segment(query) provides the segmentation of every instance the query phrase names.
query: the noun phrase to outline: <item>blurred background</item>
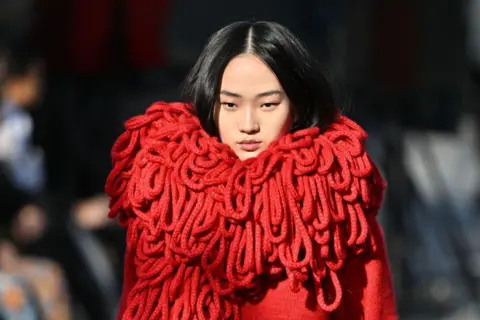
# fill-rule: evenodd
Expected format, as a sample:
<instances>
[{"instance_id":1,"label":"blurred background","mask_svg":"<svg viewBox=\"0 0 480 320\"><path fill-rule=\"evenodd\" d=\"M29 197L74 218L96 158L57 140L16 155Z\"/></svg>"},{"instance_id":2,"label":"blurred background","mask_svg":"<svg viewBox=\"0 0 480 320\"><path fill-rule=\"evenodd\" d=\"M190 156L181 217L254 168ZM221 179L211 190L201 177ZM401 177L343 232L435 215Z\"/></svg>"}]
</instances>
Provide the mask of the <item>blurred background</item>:
<instances>
[{"instance_id":1,"label":"blurred background","mask_svg":"<svg viewBox=\"0 0 480 320\"><path fill-rule=\"evenodd\" d=\"M121 289L124 231L107 219L108 201L102 191L110 166L109 151L114 140L122 131L123 122L157 100L177 100L179 85L210 34L230 22L247 19L274 20L287 26L303 39L312 53L323 63L345 113L362 124L370 134L369 149L388 181L387 198L380 216L385 231L401 319L480 319L480 158L480 0L245 0L241 1L197 0L0 0L0 319L113 319Z\"/></svg>"}]
</instances>

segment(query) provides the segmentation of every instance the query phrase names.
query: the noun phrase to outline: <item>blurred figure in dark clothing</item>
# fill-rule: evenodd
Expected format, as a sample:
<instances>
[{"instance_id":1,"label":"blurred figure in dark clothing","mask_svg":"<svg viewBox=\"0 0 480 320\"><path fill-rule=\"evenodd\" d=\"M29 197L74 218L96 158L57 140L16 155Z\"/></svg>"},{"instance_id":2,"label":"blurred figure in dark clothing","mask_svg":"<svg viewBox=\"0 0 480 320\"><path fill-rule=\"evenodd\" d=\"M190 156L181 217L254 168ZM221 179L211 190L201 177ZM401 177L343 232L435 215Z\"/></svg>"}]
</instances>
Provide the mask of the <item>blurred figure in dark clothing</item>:
<instances>
[{"instance_id":1,"label":"blurred figure in dark clothing","mask_svg":"<svg viewBox=\"0 0 480 320\"><path fill-rule=\"evenodd\" d=\"M92 198L73 206L70 210L61 212L63 199L44 187L42 154L32 143L34 123L30 114L30 107L40 100L41 86L40 69L25 48L19 48L4 56L4 74L1 89L2 96L0 114L0 154L2 173L0 179L2 212L3 225L6 229L5 236L13 240L19 249L8 255L15 266L10 272L19 271L29 276L34 287L39 274L43 274L43 285L49 287L46 277L50 274L54 274L53 278L63 277L63 271L48 262L37 260L25 260L24 255L33 255L47 257L56 261L63 267L76 305L87 313L90 319L109 319L113 314L116 301L114 274L105 261L107 254L89 233L83 233L78 226L97 227L99 217L106 216L107 202L97 197ZM49 295L59 294L64 298L70 296L52 287L47 291ZM66 281L56 281L59 285ZM60 319L67 319L64 314Z\"/></svg>"},{"instance_id":2,"label":"blurred figure in dark clothing","mask_svg":"<svg viewBox=\"0 0 480 320\"><path fill-rule=\"evenodd\" d=\"M3 225L13 225L13 235L17 241L26 242L34 241L43 233L45 226L45 215L38 204L43 187L43 155L40 149L34 146L32 141L34 124L29 109L39 101L41 86L41 66L25 53L10 53L4 50L0 64L1 73L0 80L0 189L2 196L2 218Z\"/></svg>"},{"instance_id":3,"label":"blurred figure in dark clothing","mask_svg":"<svg viewBox=\"0 0 480 320\"><path fill-rule=\"evenodd\" d=\"M0 225L2 230L0 248L0 270L4 273L22 280L31 289L33 297L38 300L38 307L35 311L38 317L51 320L70 319L70 309L67 288L62 269L55 263L47 259L29 257L21 254L13 243L21 247L30 245L39 241L45 236L48 220L42 205L43 183L43 159L41 150L33 144L34 122L30 113L31 108L39 101L41 94L41 65L24 47L19 50L1 50L0 55L0 199L1 216ZM5 305L3 311L7 312L9 305ZM12 287L6 285L5 290Z\"/></svg>"}]
</instances>

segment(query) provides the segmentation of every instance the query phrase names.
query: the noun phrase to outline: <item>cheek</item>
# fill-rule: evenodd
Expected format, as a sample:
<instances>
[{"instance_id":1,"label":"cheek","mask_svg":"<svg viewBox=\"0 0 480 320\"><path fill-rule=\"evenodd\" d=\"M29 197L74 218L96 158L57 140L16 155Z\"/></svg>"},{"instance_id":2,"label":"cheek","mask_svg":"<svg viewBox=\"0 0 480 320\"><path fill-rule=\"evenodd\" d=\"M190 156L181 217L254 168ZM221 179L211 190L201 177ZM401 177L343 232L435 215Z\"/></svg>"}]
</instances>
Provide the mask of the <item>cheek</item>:
<instances>
[{"instance_id":1,"label":"cheek","mask_svg":"<svg viewBox=\"0 0 480 320\"><path fill-rule=\"evenodd\" d=\"M269 132L271 137L271 141L279 138L289 133L292 127L293 122L293 118L289 111L287 114L283 114L279 115L275 120L277 121L272 121L273 117L270 117L270 121L266 122L269 124Z\"/></svg>"},{"instance_id":2,"label":"cheek","mask_svg":"<svg viewBox=\"0 0 480 320\"><path fill-rule=\"evenodd\" d=\"M287 118L285 120L282 127L281 134L284 135L290 132L292 128L293 124L293 117L290 113Z\"/></svg>"},{"instance_id":3,"label":"cheek","mask_svg":"<svg viewBox=\"0 0 480 320\"><path fill-rule=\"evenodd\" d=\"M234 124L231 119L221 112L220 112L218 113L217 114L216 120L219 136L221 141L226 144L229 145L231 144L232 137L234 130L233 131L234 125Z\"/></svg>"}]
</instances>

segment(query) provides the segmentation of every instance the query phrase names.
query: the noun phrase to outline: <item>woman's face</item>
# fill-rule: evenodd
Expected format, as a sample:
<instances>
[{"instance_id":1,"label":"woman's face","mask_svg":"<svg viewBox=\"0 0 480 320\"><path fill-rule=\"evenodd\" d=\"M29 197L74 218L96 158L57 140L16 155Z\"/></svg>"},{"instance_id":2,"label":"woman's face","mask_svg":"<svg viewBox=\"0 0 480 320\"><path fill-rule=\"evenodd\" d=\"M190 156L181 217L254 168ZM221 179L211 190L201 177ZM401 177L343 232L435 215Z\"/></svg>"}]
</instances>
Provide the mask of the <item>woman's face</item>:
<instances>
[{"instance_id":1,"label":"woman's face","mask_svg":"<svg viewBox=\"0 0 480 320\"><path fill-rule=\"evenodd\" d=\"M251 54L242 54L231 60L225 69L221 83L219 101L215 108L215 117L221 141L226 144L236 153L240 160L255 157L269 146L271 142L276 140L289 132L292 125L292 110L290 102L276 76L263 61Z\"/></svg>"}]
</instances>

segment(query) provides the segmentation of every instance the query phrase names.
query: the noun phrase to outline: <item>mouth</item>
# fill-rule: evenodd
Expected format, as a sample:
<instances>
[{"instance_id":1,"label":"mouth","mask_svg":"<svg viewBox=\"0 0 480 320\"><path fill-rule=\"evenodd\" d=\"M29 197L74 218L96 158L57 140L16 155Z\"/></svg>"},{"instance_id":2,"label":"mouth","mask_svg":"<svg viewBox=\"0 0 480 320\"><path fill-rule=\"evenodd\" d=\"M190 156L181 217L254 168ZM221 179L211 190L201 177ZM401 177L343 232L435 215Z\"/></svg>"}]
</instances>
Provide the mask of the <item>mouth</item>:
<instances>
[{"instance_id":1,"label":"mouth","mask_svg":"<svg viewBox=\"0 0 480 320\"><path fill-rule=\"evenodd\" d=\"M251 152L257 151L261 147L261 143L260 141L252 140L245 140L238 143L240 149L244 151Z\"/></svg>"}]
</instances>

